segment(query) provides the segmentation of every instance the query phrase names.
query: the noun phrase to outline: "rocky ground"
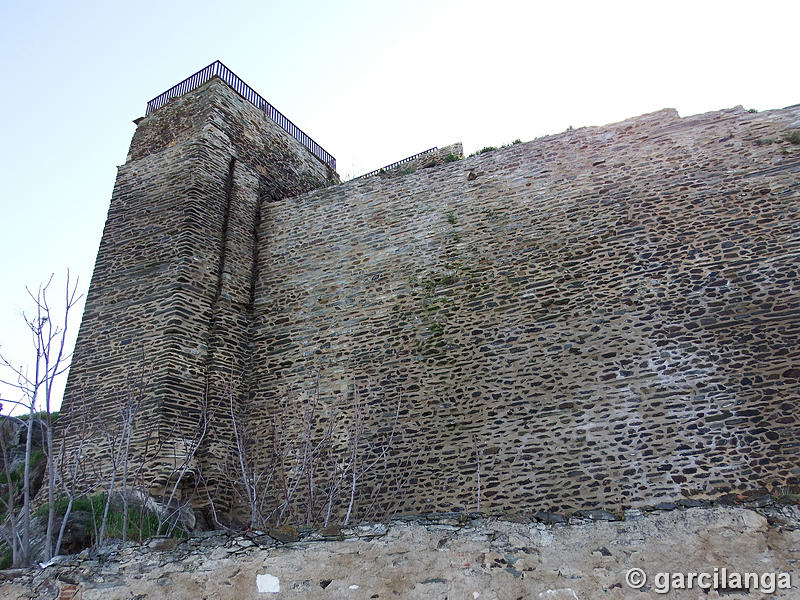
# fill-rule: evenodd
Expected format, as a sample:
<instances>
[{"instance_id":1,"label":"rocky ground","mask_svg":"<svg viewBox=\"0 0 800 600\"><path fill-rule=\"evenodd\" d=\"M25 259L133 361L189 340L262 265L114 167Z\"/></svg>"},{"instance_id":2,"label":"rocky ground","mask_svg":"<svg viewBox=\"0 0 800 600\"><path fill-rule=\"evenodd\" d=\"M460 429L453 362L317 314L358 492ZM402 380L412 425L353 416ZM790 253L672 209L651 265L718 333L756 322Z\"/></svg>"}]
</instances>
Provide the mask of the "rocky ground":
<instances>
[{"instance_id":1,"label":"rocky ground","mask_svg":"<svg viewBox=\"0 0 800 600\"><path fill-rule=\"evenodd\" d=\"M624 520L602 521L572 517L567 523L515 522L481 518L467 519L444 515L395 520L390 525L365 525L350 529L334 528L298 536L295 531L233 535L215 531L185 540L153 538L146 546L111 546L59 559L49 566L4 574L0 597L9 599L48 598L91 600L166 598L184 600L235 598L337 598L370 599L390 598L591 600L596 598L621 599L669 598L706 599L800 598L800 510L796 505L755 510L720 506L650 512L626 511ZM684 575L691 572L717 573L719 590L706 590L693 583L693 589L673 589L665 594L665 573ZM731 573L757 573L759 589L738 593L731 584ZM636 590L625 579L631 569L641 569L648 580ZM791 589L779 589L781 572L791 579ZM777 573L773 593L769 594L769 573Z\"/></svg>"}]
</instances>

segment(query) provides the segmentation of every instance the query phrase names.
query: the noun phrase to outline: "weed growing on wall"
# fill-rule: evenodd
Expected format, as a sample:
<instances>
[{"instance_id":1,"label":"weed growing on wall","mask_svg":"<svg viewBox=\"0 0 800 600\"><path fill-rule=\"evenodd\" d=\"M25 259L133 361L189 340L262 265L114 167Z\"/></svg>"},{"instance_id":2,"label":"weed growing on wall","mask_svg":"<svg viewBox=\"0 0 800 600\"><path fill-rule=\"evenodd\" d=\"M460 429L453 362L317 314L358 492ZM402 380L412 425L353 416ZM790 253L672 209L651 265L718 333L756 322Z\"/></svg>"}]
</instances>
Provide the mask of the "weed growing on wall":
<instances>
[{"instance_id":1,"label":"weed growing on wall","mask_svg":"<svg viewBox=\"0 0 800 600\"><path fill-rule=\"evenodd\" d=\"M509 147L513 145L521 144L522 142L520 138L516 138L513 142L501 145L499 148L494 146L486 146L479 150L469 155L470 157L486 153L500 149L504 149Z\"/></svg>"},{"instance_id":2,"label":"weed growing on wall","mask_svg":"<svg viewBox=\"0 0 800 600\"><path fill-rule=\"evenodd\" d=\"M784 136L785 140L792 144L800 144L800 129L796 129L788 132Z\"/></svg>"}]
</instances>

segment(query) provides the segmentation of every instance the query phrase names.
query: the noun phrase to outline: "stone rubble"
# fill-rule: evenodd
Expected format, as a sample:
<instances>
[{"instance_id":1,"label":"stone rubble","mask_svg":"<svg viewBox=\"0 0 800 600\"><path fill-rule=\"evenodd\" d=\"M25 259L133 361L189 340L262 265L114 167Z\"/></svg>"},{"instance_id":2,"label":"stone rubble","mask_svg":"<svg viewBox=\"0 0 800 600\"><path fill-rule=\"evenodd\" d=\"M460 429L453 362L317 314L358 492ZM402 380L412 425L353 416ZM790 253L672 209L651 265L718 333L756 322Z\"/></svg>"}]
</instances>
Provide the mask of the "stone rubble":
<instances>
[{"instance_id":1,"label":"stone rubble","mask_svg":"<svg viewBox=\"0 0 800 600\"><path fill-rule=\"evenodd\" d=\"M647 512L628 510L623 521L570 519L570 524L550 525L539 522L518 523L488 518L460 518L445 515L400 519L388 524L373 524L341 529L341 539L329 540L321 532L305 532L299 541L283 544L258 531L238 534L211 532L185 540L155 538L143 545L111 546L73 556L61 557L45 568L4 574L0 595L3 599L55 598L85 600L111 600L161 598L180 600L272 598L346 599L445 598L585 600L643 600L647 598L707 599L720 597L717 591L685 590L666 595L654 593L653 586L637 591L625 585L626 571L637 566L652 578L659 572L711 571L715 568L742 571L792 573L792 590L779 590L770 598L796 600L800 595L800 507L782 506L785 525L770 525L766 516L740 507L718 506ZM724 594L728 600L753 599L751 594Z\"/></svg>"}]
</instances>

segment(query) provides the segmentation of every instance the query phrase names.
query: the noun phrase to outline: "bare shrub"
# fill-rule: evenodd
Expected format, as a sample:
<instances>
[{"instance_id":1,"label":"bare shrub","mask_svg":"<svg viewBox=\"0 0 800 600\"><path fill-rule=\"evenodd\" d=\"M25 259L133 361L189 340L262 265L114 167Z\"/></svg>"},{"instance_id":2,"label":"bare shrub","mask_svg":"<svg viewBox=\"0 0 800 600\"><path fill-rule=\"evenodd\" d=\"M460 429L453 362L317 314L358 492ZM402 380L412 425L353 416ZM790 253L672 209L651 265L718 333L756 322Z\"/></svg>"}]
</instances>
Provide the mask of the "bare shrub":
<instances>
[{"instance_id":1,"label":"bare shrub","mask_svg":"<svg viewBox=\"0 0 800 600\"><path fill-rule=\"evenodd\" d=\"M320 400L320 376L315 374L313 389L292 398L288 396L281 398L270 415L268 428L253 420L252 415L236 403L236 386L231 382L226 391L229 418L233 435L233 451L223 470L226 480L248 512L250 528L263 530L289 523L326 526L337 517L346 525L353 519L363 499L362 513L385 519L387 514L375 514L375 501L380 494L392 491L395 498L408 481L409 473L419 459L410 457L402 465L410 468L390 468L388 458L396 449L396 443L401 434L400 419L402 397L400 393L391 413L365 402L357 381L353 379L348 402L342 405L334 398L328 405ZM368 494L362 486L367 478L372 483Z\"/></svg>"},{"instance_id":2,"label":"bare shrub","mask_svg":"<svg viewBox=\"0 0 800 600\"><path fill-rule=\"evenodd\" d=\"M28 364L19 366L11 362L10 358L0 353L0 364L10 376L0 378L1 382L16 389L21 395L20 400L4 399L5 403L22 409L27 414L25 452L22 480L22 501L20 506L14 504L11 473L6 473L10 504L6 503L7 542L11 548L14 566L29 566L33 560L31 546L31 512L32 506L31 455L34 427L38 424L43 428L44 446L46 461L48 511L44 558L48 561L53 555L53 534L55 523L56 471L55 467L53 402L56 383L69 367L70 359L66 347L71 312L82 296L77 294L78 281L72 283L67 270L63 301L55 308L51 305L48 295L53 275L33 293L30 289L26 290L34 307L23 316L32 339L32 355ZM3 440L1 449L4 459L8 458L8 440Z\"/></svg>"}]
</instances>

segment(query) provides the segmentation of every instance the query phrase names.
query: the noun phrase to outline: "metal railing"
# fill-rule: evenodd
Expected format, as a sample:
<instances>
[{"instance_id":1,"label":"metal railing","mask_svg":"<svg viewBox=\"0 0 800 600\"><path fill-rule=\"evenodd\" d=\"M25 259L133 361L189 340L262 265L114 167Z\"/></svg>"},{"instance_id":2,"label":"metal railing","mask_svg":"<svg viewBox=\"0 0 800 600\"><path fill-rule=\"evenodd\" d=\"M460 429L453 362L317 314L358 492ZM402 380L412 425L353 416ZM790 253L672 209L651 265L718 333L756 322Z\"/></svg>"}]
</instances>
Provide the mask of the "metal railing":
<instances>
[{"instance_id":1,"label":"metal railing","mask_svg":"<svg viewBox=\"0 0 800 600\"><path fill-rule=\"evenodd\" d=\"M250 102L262 111L288 133L301 143L318 158L335 170L336 166L336 159L294 124L222 63L217 60L148 102L146 112L146 116L165 105L171 99L182 95L199 87L214 77L218 77L231 87L242 97Z\"/></svg>"},{"instance_id":2,"label":"metal railing","mask_svg":"<svg viewBox=\"0 0 800 600\"><path fill-rule=\"evenodd\" d=\"M435 151L438 150L438 147L434 147L429 149L405 158L380 168L354 178L352 179L355 180L371 177L377 175L382 172L385 172L412 161L422 156Z\"/></svg>"}]
</instances>

